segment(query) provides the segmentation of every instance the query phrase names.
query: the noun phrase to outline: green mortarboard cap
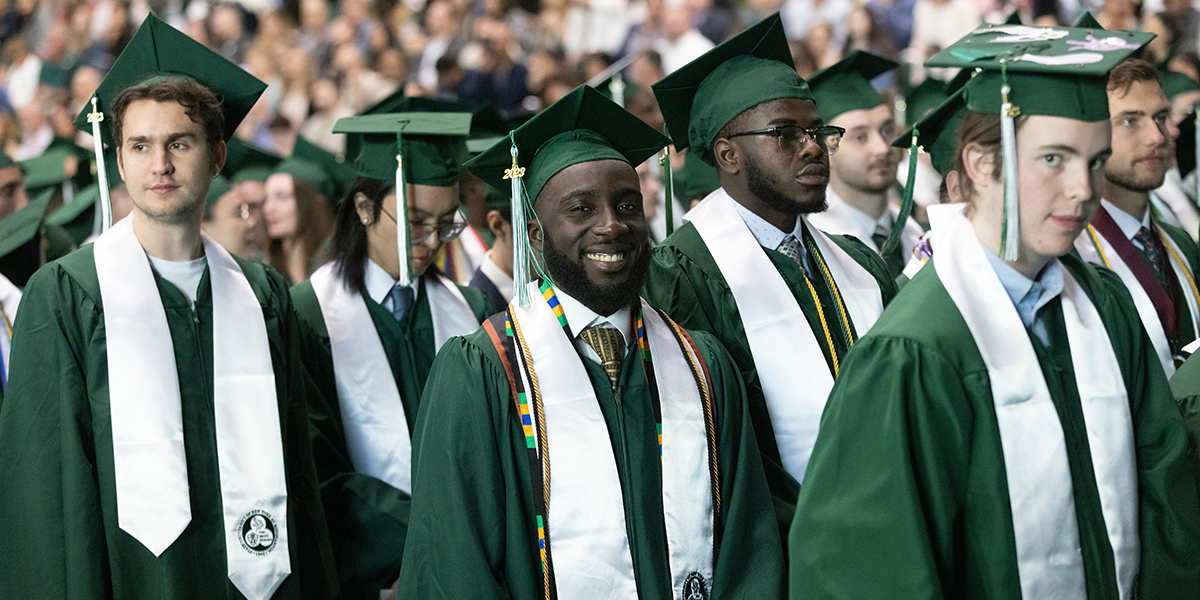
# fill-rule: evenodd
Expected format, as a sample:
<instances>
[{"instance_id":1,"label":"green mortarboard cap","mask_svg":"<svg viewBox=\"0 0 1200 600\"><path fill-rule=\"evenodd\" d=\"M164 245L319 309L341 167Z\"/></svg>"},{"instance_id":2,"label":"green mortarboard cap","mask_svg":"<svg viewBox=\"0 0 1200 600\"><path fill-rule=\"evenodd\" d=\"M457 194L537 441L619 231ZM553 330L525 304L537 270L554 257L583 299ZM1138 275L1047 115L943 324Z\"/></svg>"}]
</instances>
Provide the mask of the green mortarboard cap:
<instances>
[{"instance_id":1,"label":"green mortarboard cap","mask_svg":"<svg viewBox=\"0 0 1200 600\"><path fill-rule=\"evenodd\" d=\"M720 130L734 118L747 110L767 101L783 98L813 99L813 95L806 82L796 73L789 46L779 14L774 13L652 85L677 151L691 146L702 160L711 161L711 145Z\"/></svg>"},{"instance_id":2,"label":"green mortarboard cap","mask_svg":"<svg viewBox=\"0 0 1200 600\"><path fill-rule=\"evenodd\" d=\"M919 121L948 97L947 84L932 78L928 78L920 84L910 89L905 98L905 123L911 124ZM965 68L962 72L969 72Z\"/></svg>"},{"instance_id":3,"label":"green mortarboard cap","mask_svg":"<svg viewBox=\"0 0 1200 600\"><path fill-rule=\"evenodd\" d=\"M52 195L52 191L47 191L30 200L26 206L16 211L0 221L0 258L5 257L34 238L39 231L45 217L45 212Z\"/></svg>"},{"instance_id":4,"label":"green mortarboard cap","mask_svg":"<svg viewBox=\"0 0 1200 600\"><path fill-rule=\"evenodd\" d=\"M235 137L227 141L227 158L221 174L229 178L232 184L236 184L245 181L253 181L264 182L274 171L274 167L282 161L281 157L269 151L243 141Z\"/></svg>"},{"instance_id":5,"label":"green mortarboard cap","mask_svg":"<svg viewBox=\"0 0 1200 600\"><path fill-rule=\"evenodd\" d=\"M510 193L506 191L502 191L485 182L485 200L489 210L497 210L501 211L510 208L511 200Z\"/></svg>"},{"instance_id":6,"label":"green mortarboard cap","mask_svg":"<svg viewBox=\"0 0 1200 600\"><path fill-rule=\"evenodd\" d=\"M412 112L473 112L467 105L453 101L433 98L405 96L403 88L363 110L357 116ZM356 133L347 133L345 157L356 162L361 153L362 134Z\"/></svg>"},{"instance_id":7,"label":"green mortarboard cap","mask_svg":"<svg viewBox=\"0 0 1200 600\"><path fill-rule=\"evenodd\" d=\"M966 110L962 92L958 91L928 113L915 127L919 135L918 144L928 154L935 169L944 177L953 168L954 163L958 129ZM911 147L913 130L911 129L893 142L892 147L907 148Z\"/></svg>"},{"instance_id":8,"label":"green mortarboard cap","mask_svg":"<svg viewBox=\"0 0 1200 600\"><path fill-rule=\"evenodd\" d=\"M1108 120L1106 75L1114 66L1153 38L1153 34L1134 32L1102 32L1098 39L1092 30L1060 27L995 26L987 25L974 31L937 54L925 63L929 67L979 68L984 70L965 85L967 109L978 112L999 113L1002 102L1001 88L1006 82L1010 87L1009 100L1024 115L1058 116L1086 121Z\"/></svg>"},{"instance_id":9,"label":"green mortarboard cap","mask_svg":"<svg viewBox=\"0 0 1200 600\"><path fill-rule=\"evenodd\" d=\"M206 207L212 208L220 198L232 190L232 185L229 179L222 175L218 175L211 183L206 198Z\"/></svg>"},{"instance_id":10,"label":"green mortarboard cap","mask_svg":"<svg viewBox=\"0 0 1200 600\"><path fill-rule=\"evenodd\" d=\"M507 136L493 136L491 137L485 137L470 139L467 140L467 151L470 156L473 157L478 155L503 139L506 139Z\"/></svg>"},{"instance_id":11,"label":"green mortarboard cap","mask_svg":"<svg viewBox=\"0 0 1200 600\"><path fill-rule=\"evenodd\" d=\"M39 76L39 83L53 88L67 88L72 75L72 70L59 67L48 62L43 62L41 68Z\"/></svg>"},{"instance_id":12,"label":"green mortarboard cap","mask_svg":"<svg viewBox=\"0 0 1200 600\"><path fill-rule=\"evenodd\" d=\"M342 159L332 153L300 136L297 136L293 149L293 157L318 165L324 172L330 183L330 193L326 195L327 199L334 204L349 190L357 176L355 170Z\"/></svg>"},{"instance_id":13,"label":"green mortarboard cap","mask_svg":"<svg viewBox=\"0 0 1200 600\"><path fill-rule=\"evenodd\" d=\"M466 155L465 137L469 134L471 114L464 112L403 112L386 114L364 115L340 119L335 125L333 132L361 134L363 147L355 160L355 169L360 176L388 181L396 174L397 138L399 134L404 160L404 176L407 183L446 187L458 182L461 161Z\"/></svg>"},{"instance_id":14,"label":"green mortarboard cap","mask_svg":"<svg viewBox=\"0 0 1200 600\"><path fill-rule=\"evenodd\" d=\"M99 188L97 183L85 188L75 195L71 202L60 207L50 214L46 219L47 224L61 227L67 231L76 246L80 246L94 232L96 223L95 214L95 204L99 196Z\"/></svg>"},{"instance_id":15,"label":"green mortarboard cap","mask_svg":"<svg viewBox=\"0 0 1200 600\"><path fill-rule=\"evenodd\" d=\"M1075 28L1086 29L1093 29L1104 30L1104 29L1095 18L1090 11L1085 11L1074 25Z\"/></svg>"},{"instance_id":16,"label":"green mortarboard cap","mask_svg":"<svg viewBox=\"0 0 1200 600\"><path fill-rule=\"evenodd\" d=\"M469 108L472 115L469 137L470 139L487 138L506 135L512 129L492 103L484 102Z\"/></svg>"},{"instance_id":17,"label":"green mortarboard cap","mask_svg":"<svg viewBox=\"0 0 1200 600\"><path fill-rule=\"evenodd\" d=\"M855 110L872 109L884 103L884 99L871 85L871 80L900 66L897 62L863 51L855 51L850 56L812 76L807 82L810 88L820 116L825 123L829 123L839 115Z\"/></svg>"},{"instance_id":18,"label":"green mortarboard cap","mask_svg":"<svg viewBox=\"0 0 1200 600\"><path fill-rule=\"evenodd\" d=\"M274 169L274 173L281 173L291 175L293 179L305 182L329 201L334 192L334 184L326 172L321 166L307 160L301 159L293 156L280 162Z\"/></svg>"},{"instance_id":19,"label":"green mortarboard cap","mask_svg":"<svg viewBox=\"0 0 1200 600\"><path fill-rule=\"evenodd\" d=\"M1169 99L1173 98L1177 95L1184 92L1200 90L1200 84L1186 75L1178 72L1164 69L1160 73L1161 84L1164 95Z\"/></svg>"},{"instance_id":20,"label":"green mortarboard cap","mask_svg":"<svg viewBox=\"0 0 1200 600\"><path fill-rule=\"evenodd\" d=\"M177 76L189 77L211 90L221 99L221 108L224 118L224 140L229 138L266 88L265 84L226 59L151 14L144 21L115 62L95 93L99 100L99 109L106 114L101 128L105 144L113 145L111 125L111 108L117 95L127 88L141 84L156 76L170 77ZM93 132L87 116L93 111L90 103L82 109L75 122L76 127L88 133Z\"/></svg>"},{"instance_id":21,"label":"green mortarboard cap","mask_svg":"<svg viewBox=\"0 0 1200 600\"><path fill-rule=\"evenodd\" d=\"M566 168L579 163L611 159L621 160L635 166L643 162L670 142L665 137L591 87L584 85L578 87L513 132L512 136L518 148L518 165L526 169L522 182L530 202L535 201L541 189L551 177ZM504 174L513 164L509 139L504 139L464 165L484 181L497 189L509 189L510 183Z\"/></svg>"},{"instance_id":22,"label":"green mortarboard cap","mask_svg":"<svg viewBox=\"0 0 1200 600\"><path fill-rule=\"evenodd\" d=\"M716 168L700 160L689 160L685 161L684 166L673 173L673 182L675 195L686 206L690 201L706 197L710 193L721 187L719 173Z\"/></svg>"},{"instance_id":23,"label":"green mortarboard cap","mask_svg":"<svg viewBox=\"0 0 1200 600\"><path fill-rule=\"evenodd\" d=\"M31 191L31 195L36 195L32 190L42 190L47 187L59 185L68 179L65 169L66 162L70 154L62 150L48 150L39 156L19 162L25 174L25 188Z\"/></svg>"}]
</instances>

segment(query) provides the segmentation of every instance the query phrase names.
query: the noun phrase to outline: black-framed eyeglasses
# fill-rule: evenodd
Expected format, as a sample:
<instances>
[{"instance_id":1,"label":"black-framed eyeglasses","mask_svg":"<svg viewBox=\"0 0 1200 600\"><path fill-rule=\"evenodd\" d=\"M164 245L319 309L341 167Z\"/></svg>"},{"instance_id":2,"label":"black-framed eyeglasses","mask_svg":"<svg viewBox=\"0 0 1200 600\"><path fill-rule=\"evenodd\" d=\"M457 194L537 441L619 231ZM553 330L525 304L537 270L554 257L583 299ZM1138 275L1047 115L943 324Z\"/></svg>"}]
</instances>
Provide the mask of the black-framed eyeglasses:
<instances>
[{"instance_id":1,"label":"black-framed eyeglasses","mask_svg":"<svg viewBox=\"0 0 1200 600\"><path fill-rule=\"evenodd\" d=\"M450 242L457 238L466 227L466 222L456 213L454 222L435 225L424 223L409 223L410 245L418 245L424 243L430 236L436 232L439 240L444 243ZM397 218L381 207L382 212L398 224Z\"/></svg>"},{"instance_id":2,"label":"black-framed eyeglasses","mask_svg":"<svg viewBox=\"0 0 1200 600\"><path fill-rule=\"evenodd\" d=\"M805 141L813 141L823 150L825 154L831 156L835 154L840 146L840 142L846 130L840 127L827 125L808 129L793 124L737 133L725 136L729 139L742 136L757 135L766 135L775 137L782 151L789 153L798 153L802 148Z\"/></svg>"}]
</instances>

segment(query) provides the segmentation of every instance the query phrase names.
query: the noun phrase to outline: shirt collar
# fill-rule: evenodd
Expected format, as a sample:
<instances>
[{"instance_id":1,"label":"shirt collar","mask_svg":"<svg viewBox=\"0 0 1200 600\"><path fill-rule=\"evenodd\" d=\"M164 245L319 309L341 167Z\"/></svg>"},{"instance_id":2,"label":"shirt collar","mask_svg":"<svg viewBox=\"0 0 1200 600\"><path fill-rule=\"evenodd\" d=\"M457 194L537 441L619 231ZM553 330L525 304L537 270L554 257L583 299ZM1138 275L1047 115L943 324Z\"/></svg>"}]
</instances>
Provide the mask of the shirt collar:
<instances>
[{"instance_id":1,"label":"shirt collar","mask_svg":"<svg viewBox=\"0 0 1200 600\"><path fill-rule=\"evenodd\" d=\"M382 305L393 287L397 284L397 281L380 266L368 257L365 261L364 276L364 286L369 298ZM410 286L413 290L415 299L419 290L419 278L413 280Z\"/></svg>"},{"instance_id":2,"label":"shirt collar","mask_svg":"<svg viewBox=\"0 0 1200 600\"><path fill-rule=\"evenodd\" d=\"M514 280L512 276L502 270L492 259L492 252L490 249L480 265L481 272L496 286L497 290L504 299L508 300L514 297Z\"/></svg>"},{"instance_id":3,"label":"shirt collar","mask_svg":"<svg viewBox=\"0 0 1200 600\"><path fill-rule=\"evenodd\" d=\"M1051 261L1039 274L1036 280L1030 279L1005 262L985 247L985 254L1014 305L1025 327L1032 327L1041 308L1063 292L1064 282L1060 264L1057 260Z\"/></svg>"},{"instance_id":4,"label":"shirt collar","mask_svg":"<svg viewBox=\"0 0 1200 600\"><path fill-rule=\"evenodd\" d=\"M607 325L615 328L620 331L627 346L633 341L632 335L631 309L626 307L611 315L602 316L593 311L576 299L555 287L555 292L568 323L568 327L573 338L577 338L582 331L592 325Z\"/></svg>"},{"instance_id":5,"label":"shirt collar","mask_svg":"<svg viewBox=\"0 0 1200 600\"><path fill-rule=\"evenodd\" d=\"M867 244L873 246L872 236L880 227L885 232L890 233L893 221L890 206L886 207L880 218L876 219L859 209L847 203L838 196L832 187L828 187L826 192L827 208L823 213L819 213L810 217L813 222L824 231L837 234L847 234L852 235ZM825 226L828 221L831 226Z\"/></svg>"},{"instance_id":6,"label":"shirt collar","mask_svg":"<svg viewBox=\"0 0 1200 600\"><path fill-rule=\"evenodd\" d=\"M1124 211L1108 201L1102 199L1102 205L1106 210L1114 221L1125 235L1127 239L1132 240L1142 227L1150 228L1150 215L1149 206L1140 219Z\"/></svg>"},{"instance_id":7,"label":"shirt collar","mask_svg":"<svg viewBox=\"0 0 1200 600\"><path fill-rule=\"evenodd\" d=\"M798 217L795 226L792 231L786 232L779 229L734 200L732 204L760 245L774 251L789 233L795 236L797 240L803 240L802 233L802 219Z\"/></svg>"}]
</instances>

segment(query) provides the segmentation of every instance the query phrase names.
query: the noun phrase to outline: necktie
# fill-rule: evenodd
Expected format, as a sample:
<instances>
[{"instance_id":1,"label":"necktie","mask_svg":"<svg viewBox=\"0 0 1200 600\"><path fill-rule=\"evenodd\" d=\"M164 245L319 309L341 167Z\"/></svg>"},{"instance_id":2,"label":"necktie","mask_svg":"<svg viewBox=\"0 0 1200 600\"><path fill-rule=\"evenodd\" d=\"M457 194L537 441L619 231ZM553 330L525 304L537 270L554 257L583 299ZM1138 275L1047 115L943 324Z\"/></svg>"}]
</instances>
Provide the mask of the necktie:
<instances>
[{"instance_id":1,"label":"necktie","mask_svg":"<svg viewBox=\"0 0 1200 600\"><path fill-rule=\"evenodd\" d=\"M792 234L788 234L780 243L776 250L784 254L793 260L804 274L807 276L807 270L802 257L800 241Z\"/></svg>"},{"instance_id":2,"label":"necktie","mask_svg":"<svg viewBox=\"0 0 1200 600\"><path fill-rule=\"evenodd\" d=\"M1166 267L1164 254L1161 246L1158 241L1148 228L1142 227L1134 236L1133 240L1141 244L1143 251L1145 257L1156 277L1161 282L1166 282Z\"/></svg>"},{"instance_id":3,"label":"necktie","mask_svg":"<svg viewBox=\"0 0 1200 600\"><path fill-rule=\"evenodd\" d=\"M414 302L414 293L411 286L404 286L397 284L389 292L388 297L391 301L391 311L397 322L403 322Z\"/></svg>"},{"instance_id":4,"label":"necktie","mask_svg":"<svg viewBox=\"0 0 1200 600\"><path fill-rule=\"evenodd\" d=\"M872 235L872 239L885 262L889 270L893 274L900 274L904 269L903 251L899 243L888 255L882 255L882 251L890 232L883 224L877 224L875 231Z\"/></svg>"},{"instance_id":5,"label":"necktie","mask_svg":"<svg viewBox=\"0 0 1200 600\"><path fill-rule=\"evenodd\" d=\"M610 379L612 389L616 389L624 351L623 337L620 331L614 328L597 326L593 325L580 332L580 338L592 348L601 359L601 365Z\"/></svg>"}]
</instances>

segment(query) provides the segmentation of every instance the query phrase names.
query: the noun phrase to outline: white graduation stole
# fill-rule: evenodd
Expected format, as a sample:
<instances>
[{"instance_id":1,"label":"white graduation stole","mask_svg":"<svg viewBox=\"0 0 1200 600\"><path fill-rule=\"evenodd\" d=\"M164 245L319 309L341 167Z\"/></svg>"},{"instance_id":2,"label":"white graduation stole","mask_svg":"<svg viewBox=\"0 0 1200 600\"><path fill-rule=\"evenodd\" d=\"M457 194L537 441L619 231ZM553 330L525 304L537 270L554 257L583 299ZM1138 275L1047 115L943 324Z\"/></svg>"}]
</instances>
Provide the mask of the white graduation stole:
<instances>
[{"instance_id":1,"label":"white graduation stole","mask_svg":"<svg viewBox=\"0 0 1200 600\"><path fill-rule=\"evenodd\" d=\"M735 299L764 393L783 466L798 482L802 482L817 435L819 422L834 380L820 346L791 290L733 206L734 200L719 187L684 217L696 228L719 268ZM877 282L871 274L816 228L808 225L808 229L841 293L858 335L865 333L883 312L883 301ZM804 385L796 385L798 371L803 373ZM827 320L837 320L827 309Z\"/></svg>"},{"instance_id":2,"label":"white graduation stole","mask_svg":"<svg viewBox=\"0 0 1200 600\"><path fill-rule=\"evenodd\" d=\"M1060 422L1032 343L1012 302L988 260L970 222L960 213L944 228L935 229L933 265L943 285L966 322L987 367L1000 434L1011 507L1022 596L1027 600L1046 598L1086 600L1085 580L1066 443ZM1114 557L1120 599L1129 600L1140 566L1137 482L1134 442L1128 395L1110 339L1093 303L1067 270L1062 268L1064 282L1061 303L1103 516Z\"/></svg>"},{"instance_id":3,"label":"white graduation stole","mask_svg":"<svg viewBox=\"0 0 1200 600\"><path fill-rule=\"evenodd\" d=\"M1128 289L1158 358L1168 378L1174 374L1176 368L1164 327L1150 298L1130 268L1122 259L1109 241L1095 228L1090 227L1076 238L1075 247L1085 261L1106 267L1115 273ZM1183 255L1181 249L1170 236L1160 232L1159 237L1163 244L1167 259L1176 276L1191 315L1193 334L1200 339L1200 305L1191 285L1192 275L1180 265Z\"/></svg>"},{"instance_id":4,"label":"white graduation stole","mask_svg":"<svg viewBox=\"0 0 1200 600\"><path fill-rule=\"evenodd\" d=\"M0 325L3 329L0 333L0 358L3 362L2 367L6 378L10 377L11 344L12 328L22 295L21 291L4 276L0 274L0 317L3 321Z\"/></svg>"},{"instance_id":5,"label":"white graduation stole","mask_svg":"<svg viewBox=\"0 0 1200 600\"><path fill-rule=\"evenodd\" d=\"M469 335L478 329L480 324L458 287L446 276L431 273L424 277L425 285L424 291L428 296L434 332L434 349L439 351L443 344L452 337Z\"/></svg>"},{"instance_id":6,"label":"white graduation stole","mask_svg":"<svg viewBox=\"0 0 1200 600\"><path fill-rule=\"evenodd\" d=\"M589 377L577 351L535 283L530 283L534 304L526 310L513 301L509 307L530 359L518 352L519 368L526 381L536 380L545 415L546 447L538 450L550 454L550 493L548 525L554 575L559 599L626 599L638 597L625 520L623 497L609 433ZM710 590L713 571L713 504L705 412L693 372L671 328L643 299L641 307L662 409L662 480L664 513L674 598L688 598L683 589L694 589L697 574L706 590Z\"/></svg>"},{"instance_id":7,"label":"white graduation stole","mask_svg":"<svg viewBox=\"0 0 1200 600\"><path fill-rule=\"evenodd\" d=\"M360 294L351 293L330 262L317 269L310 278L329 335L339 404L351 461L356 471L375 477L406 493L411 493L411 440L401 395L381 341L364 299Z\"/></svg>"},{"instance_id":8,"label":"white graduation stole","mask_svg":"<svg viewBox=\"0 0 1200 600\"><path fill-rule=\"evenodd\" d=\"M191 519L179 382L171 335L149 260L134 234L131 216L114 226L95 241L94 256L104 311L118 517L120 527L158 556L178 538ZM217 451L229 578L248 600L268 599L290 572L287 521L287 499L279 413L268 339L262 309L243 272L227 251L202 233L213 297L213 385Z\"/></svg>"}]
</instances>

